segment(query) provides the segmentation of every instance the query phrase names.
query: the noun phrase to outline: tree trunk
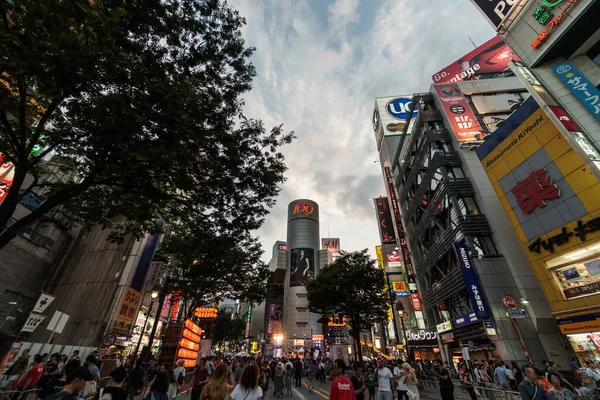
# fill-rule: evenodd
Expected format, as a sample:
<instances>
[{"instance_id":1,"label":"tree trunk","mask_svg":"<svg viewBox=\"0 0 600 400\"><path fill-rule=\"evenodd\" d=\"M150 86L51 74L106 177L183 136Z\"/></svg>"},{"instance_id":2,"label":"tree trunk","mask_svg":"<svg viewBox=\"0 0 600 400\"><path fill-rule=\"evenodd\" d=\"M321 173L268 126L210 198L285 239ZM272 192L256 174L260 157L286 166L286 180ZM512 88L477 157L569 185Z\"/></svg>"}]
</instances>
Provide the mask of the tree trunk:
<instances>
[{"instance_id":1,"label":"tree trunk","mask_svg":"<svg viewBox=\"0 0 600 400\"><path fill-rule=\"evenodd\" d=\"M358 361L362 362L363 358L362 357L362 347L360 344L360 334L361 330L360 328L361 324L360 317L358 316L353 319L354 325L352 330L357 349L356 351L357 357L357 361Z\"/></svg>"}]
</instances>

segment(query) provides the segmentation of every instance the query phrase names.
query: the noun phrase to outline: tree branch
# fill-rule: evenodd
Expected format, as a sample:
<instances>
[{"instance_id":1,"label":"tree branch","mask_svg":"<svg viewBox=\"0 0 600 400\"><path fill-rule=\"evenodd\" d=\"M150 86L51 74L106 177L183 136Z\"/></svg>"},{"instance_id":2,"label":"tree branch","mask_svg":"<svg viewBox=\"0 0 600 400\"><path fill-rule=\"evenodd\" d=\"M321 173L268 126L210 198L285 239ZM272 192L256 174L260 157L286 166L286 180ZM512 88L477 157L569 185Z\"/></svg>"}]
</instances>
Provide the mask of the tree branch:
<instances>
[{"instance_id":1,"label":"tree branch","mask_svg":"<svg viewBox=\"0 0 600 400\"><path fill-rule=\"evenodd\" d=\"M35 132L30 141L26 149L26 154L28 154L32 151L34 146L36 145L40 138L42 133L46 130L45 125L64 98L64 97L59 98L61 99L56 99L51 102L46 109L42 117L38 122Z\"/></svg>"},{"instance_id":2,"label":"tree branch","mask_svg":"<svg viewBox=\"0 0 600 400\"><path fill-rule=\"evenodd\" d=\"M19 98L19 104L18 108L19 118L19 127L22 144L26 143L26 108L27 94L25 84L25 79L23 75L21 75L18 80ZM26 152L25 156L28 154Z\"/></svg>"},{"instance_id":3,"label":"tree branch","mask_svg":"<svg viewBox=\"0 0 600 400\"><path fill-rule=\"evenodd\" d=\"M19 142L14 131L10 125L8 121L6 112L4 110L0 109L0 119L8 134L9 139L13 147L13 149L16 154L20 154Z\"/></svg>"},{"instance_id":4,"label":"tree branch","mask_svg":"<svg viewBox=\"0 0 600 400\"><path fill-rule=\"evenodd\" d=\"M34 177L34 179L31 185L20 195L19 196L19 201L21 201L25 196L31 192L33 188L37 186L38 182L38 173L33 170L31 170L31 172Z\"/></svg>"}]
</instances>

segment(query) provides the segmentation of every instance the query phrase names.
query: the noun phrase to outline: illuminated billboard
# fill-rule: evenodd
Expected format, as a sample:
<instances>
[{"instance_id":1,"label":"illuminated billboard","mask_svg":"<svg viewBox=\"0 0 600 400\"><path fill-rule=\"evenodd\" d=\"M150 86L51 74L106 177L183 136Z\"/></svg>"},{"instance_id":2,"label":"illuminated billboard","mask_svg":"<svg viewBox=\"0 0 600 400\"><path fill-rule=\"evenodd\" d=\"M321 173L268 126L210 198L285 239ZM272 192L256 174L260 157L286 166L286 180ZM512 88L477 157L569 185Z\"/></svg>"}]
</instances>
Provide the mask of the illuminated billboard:
<instances>
[{"instance_id":1,"label":"illuminated billboard","mask_svg":"<svg viewBox=\"0 0 600 400\"><path fill-rule=\"evenodd\" d=\"M509 64L510 59L518 61L519 59L512 49L504 42L500 36L496 36L433 75L432 79L434 83L459 82L469 80L476 80L483 76L494 77L495 74L511 71Z\"/></svg>"},{"instance_id":2,"label":"illuminated billboard","mask_svg":"<svg viewBox=\"0 0 600 400\"><path fill-rule=\"evenodd\" d=\"M477 140L476 135L480 135L482 131L480 126L464 96L457 84L453 83L435 84L434 88L442 105L445 114L452 127L452 130L458 142L467 142Z\"/></svg>"},{"instance_id":3,"label":"illuminated billboard","mask_svg":"<svg viewBox=\"0 0 600 400\"><path fill-rule=\"evenodd\" d=\"M375 206L377 214L377 219L379 230L381 243L395 243L396 241L394 229L387 197L380 197L375 199L374 200Z\"/></svg>"},{"instance_id":4,"label":"illuminated billboard","mask_svg":"<svg viewBox=\"0 0 600 400\"><path fill-rule=\"evenodd\" d=\"M530 97L476 151L522 247L530 262L551 307L553 312L584 308L599 301L588 297L600 296L600 183L543 109ZM555 112L549 108L548 113Z\"/></svg>"},{"instance_id":5,"label":"illuminated billboard","mask_svg":"<svg viewBox=\"0 0 600 400\"><path fill-rule=\"evenodd\" d=\"M268 334L282 334L283 304L272 304L269 306L268 323Z\"/></svg>"},{"instance_id":6,"label":"illuminated billboard","mask_svg":"<svg viewBox=\"0 0 600 400\"><path fill-rule=\"evenodd\" d=\"M377 148L380 149L384 136L395 135L401 134L404 128L405 124L409 122L408 117L409 110L412 103L412 95L403 95L399 96L385 97L376 98L374 108L372 121L377 141ZM413 119L418 115L416 107L412 115Z\"/></svg>"},{"instance_id":7,"label":"illuminated billboard","mask_svg":"<svg viewBox=\"0 0 600 400\"><path fill-rule=\"evenodd\" d=\"M295 248L291 250L290 277L290 287L305 286L314 276L314 249L310 248Z\"/></svg>"}]
</instances>

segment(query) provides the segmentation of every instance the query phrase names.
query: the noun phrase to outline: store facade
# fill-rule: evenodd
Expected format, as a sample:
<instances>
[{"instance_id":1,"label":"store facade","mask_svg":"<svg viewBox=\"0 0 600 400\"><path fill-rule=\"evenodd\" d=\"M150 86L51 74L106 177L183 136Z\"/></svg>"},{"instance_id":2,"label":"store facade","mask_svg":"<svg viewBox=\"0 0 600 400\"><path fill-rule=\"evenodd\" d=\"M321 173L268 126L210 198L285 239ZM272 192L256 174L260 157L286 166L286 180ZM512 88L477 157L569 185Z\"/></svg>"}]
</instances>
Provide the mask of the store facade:
<instances>
[{"instance_id":1,"label":"store facade","mask_svg":"<svg viewBox=\"0 0 600 400\"><path fill-rule=\"evenodd\" d=\"M600 200L600 183L587 164L561 133L543 108L531 97L525 101L488 140L477 149L477 154L507 215L540 284L561 332L565 335L576 354L576 359L571 359L572 365L583 364L586 359L600 356L598 336L600 332Z\"/></svg>"}]
</instances>

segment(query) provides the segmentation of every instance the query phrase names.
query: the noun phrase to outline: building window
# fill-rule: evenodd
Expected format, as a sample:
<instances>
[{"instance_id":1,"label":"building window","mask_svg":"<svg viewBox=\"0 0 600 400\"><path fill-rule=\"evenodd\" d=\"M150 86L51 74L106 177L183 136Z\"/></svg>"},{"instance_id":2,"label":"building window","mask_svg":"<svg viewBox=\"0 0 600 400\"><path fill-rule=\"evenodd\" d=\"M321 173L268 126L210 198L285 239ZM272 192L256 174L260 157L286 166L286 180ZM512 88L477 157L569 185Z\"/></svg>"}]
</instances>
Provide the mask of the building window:
<instances>
[{"instance_id":1,"label":"building window","mask_svg":"<svg viewBox=\"0 0 600 400\"><path fill-rule=\"evenodd\" d=\"M555 283L562 294L564 298L568 300L592 295L596 295L600 293L600 243L595 243L550 260L546 264L554 279Z\"/></svg>"},{"instance_id":2,"label":"building window","mask_svg":"<svg viewBox=\"0 0 600 400\"><path fill-rule=\"evenodd\" d=\"M298 293L296 294L298 298L307 298L307 294L305 293Z\"/></svg>"},{"instance_id":3,"label":"building window","mask_svg":"<svg viewBox=\"0 0 600 400\"><path fill-rule=\"evenodd\" d=\"M306 312L307 310L307 308L305 307L298 307L296 308L297 312Z\"/></svg>"},{"instance_id":4,"label":"building window","mask_svg":"<svg viewBox=\"0 0 600 400\"><path fill-rule=\"evenodd\" d=\"M600 67L600 41L597 41L586 53L586 54L596 65Z\"/></svg>"}]
</instances>

